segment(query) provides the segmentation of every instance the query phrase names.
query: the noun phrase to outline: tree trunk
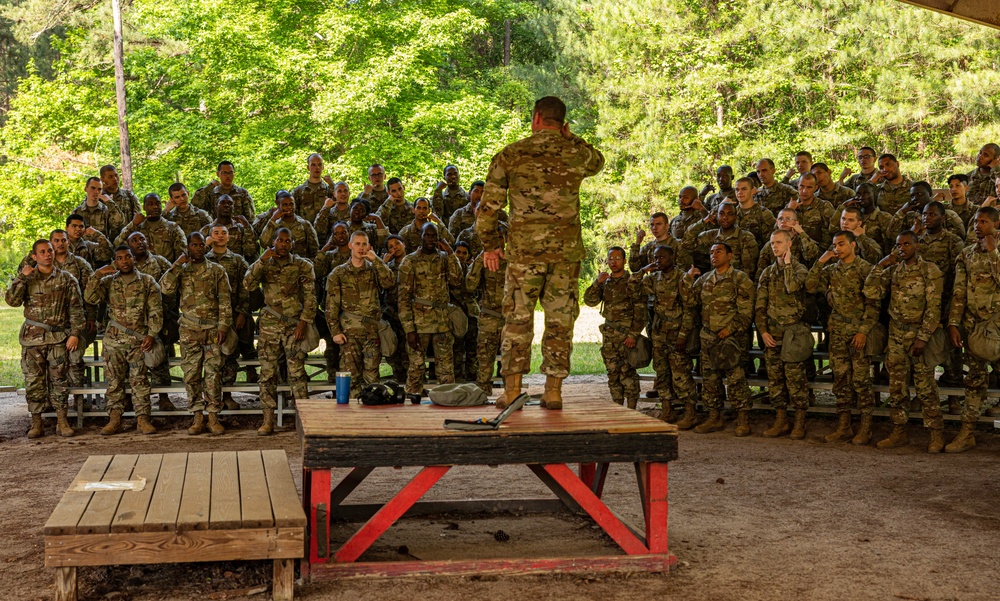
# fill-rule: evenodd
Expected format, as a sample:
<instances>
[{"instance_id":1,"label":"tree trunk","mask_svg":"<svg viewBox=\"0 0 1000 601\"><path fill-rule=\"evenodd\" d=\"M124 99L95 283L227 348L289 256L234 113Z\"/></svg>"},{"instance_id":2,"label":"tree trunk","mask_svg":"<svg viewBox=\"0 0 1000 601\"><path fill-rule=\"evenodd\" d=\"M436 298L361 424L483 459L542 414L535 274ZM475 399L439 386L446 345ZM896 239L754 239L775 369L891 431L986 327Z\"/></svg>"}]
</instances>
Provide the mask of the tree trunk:
<instances>
[{"instance_id":1,"label":"tree trunk","mask_svg":"<svg viewBox=\"0 0 1000 601\"><path fill-rule=\"evenodd\" d=\"M133 189L129 135L127 122L126 105L126 96L123 60L123 42L121 8L120 0L112 0L114 35L114 44L113 49L114 61L116 96L120 140L122 187L129 190Z\"/></svg>"}]
</instances>

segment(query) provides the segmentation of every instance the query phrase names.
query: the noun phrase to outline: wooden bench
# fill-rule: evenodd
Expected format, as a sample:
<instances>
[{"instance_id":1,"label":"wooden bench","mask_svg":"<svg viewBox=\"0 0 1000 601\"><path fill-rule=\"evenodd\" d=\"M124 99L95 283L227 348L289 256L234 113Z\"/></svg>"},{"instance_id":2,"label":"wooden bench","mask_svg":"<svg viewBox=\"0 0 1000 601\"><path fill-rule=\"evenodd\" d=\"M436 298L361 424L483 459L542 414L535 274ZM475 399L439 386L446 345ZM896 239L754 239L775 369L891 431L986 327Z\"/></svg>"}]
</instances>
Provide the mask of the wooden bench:
<instances>
[{"instance_id":1,"label":"wooden bench","mask_svg":"<svg viewBox=\"0 0 1000 601\"><path fill-rule=\"evenodd\" d=\"M56 601L77 600L76 567L239 560L274 560L273 599L292 600L294 591L294 560L304 555L306 518L283 450L195 453L108 455L90 456L44 526L45 566L56 568Z\"/></svg>"}]
</instances>

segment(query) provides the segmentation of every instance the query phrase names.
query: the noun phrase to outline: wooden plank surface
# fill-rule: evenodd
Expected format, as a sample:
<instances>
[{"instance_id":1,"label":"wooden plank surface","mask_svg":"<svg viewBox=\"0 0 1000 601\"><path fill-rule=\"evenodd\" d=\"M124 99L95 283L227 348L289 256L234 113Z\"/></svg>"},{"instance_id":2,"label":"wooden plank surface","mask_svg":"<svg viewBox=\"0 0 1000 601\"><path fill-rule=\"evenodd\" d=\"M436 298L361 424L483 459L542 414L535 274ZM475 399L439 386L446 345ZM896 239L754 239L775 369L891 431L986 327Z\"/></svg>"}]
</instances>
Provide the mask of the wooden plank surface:
<instances>
[{"instance_id":1,"label":"wooden plank surface","mask_svg":"<svg viewBox=\"0 0 1000 601\"><path fill-rule=\"evenodd\" d=\"M131 479L146 478L146 483L144 489L140 491L124 491L118 509L112 521L111 532L141 532L157 480L163 455L157 454L145 454L139 456Z\"/></svg>"},{"instance_id":2,"label":"wooden plank surface","mask_svg":"<svg viewBox=\"0 0 1000 601\"><path fill-rule=\"evenodd\" d=\"M237 456L239 470L241 518L242 528L261 528L275 525L265 472L260 451L254 451L238 451Z\"/></svg>"},{"instance_id":3,"label":"wooden plank surface","mask_svg":"<svg viewBox=\"0 0 1000 601\"><path fill-rule=\"evenodd\" d=\"M237 455L235 451L213 452L210 522L210 529L224 529L239 528L241 524L241 509L239 485Z\"/></svg>"},{"instance_id":4,"label":"wooden plank surface","mask_svg":"<svg viewBox=\"0 0 1000 601\"><path fill-rule=\"evenodd\" d=\"M112 522L117 512L119 503L124 491L120 490L112 491L96 491L77 525L77 534L93 534L110 532ZM136 454L120 454L114 456L101 481L113 482L130 480L138 458Z\"/></svg>"},{"instance_id":5,"label":"wooden plank surface","mask_svg":"<svg viewBox=\"0 0 1000 601\"><path fill-rule=\"evenodd\" d=\"M46 535L55 535L72 534L76 532L76 526L92 498L93 492L76 492L66 491L44 526L42 531ZM99 481L103 476L112 459L112 455L96 455L88 457L83 466L71 484L70 489L78 482Z\"/></svg>"},{"instance_id":6,"label":"wooden plank surface","mask_svg":"<svg viewBox=\"0 0 1000 601\"><path fill-rule=\"evenodd\" d=\"M176 522L182 495L187 459L187 453L172 453L163 455L157 481L143 527L143 532L173 531L176 527Z\"/></svg>"},{"instance_id":7,"label":"wooden plank surface","mask_svg":"<svg viewBox=\"0 0 1000 601\"><path fill-rule=\"evenodd\" d=\"M261 455L267 481L267 487L276 527L305 527L307 523L305 513L292 476L285 451L281 450L262 450Z\"/></svg>"},{"instance_id":8,"label":"wooden plank surface","mask_svg":"<svg viewBox=\"0 0 1000 601\"><path fill-rule=\"evenodd\" d=\"M213 474L213 460L212 453L206 452L188 454L181 499L176 522L176 526L178 531L199 530L207 530L209 526L211 493L211 489Z\"/></svg>"}]
</instances>

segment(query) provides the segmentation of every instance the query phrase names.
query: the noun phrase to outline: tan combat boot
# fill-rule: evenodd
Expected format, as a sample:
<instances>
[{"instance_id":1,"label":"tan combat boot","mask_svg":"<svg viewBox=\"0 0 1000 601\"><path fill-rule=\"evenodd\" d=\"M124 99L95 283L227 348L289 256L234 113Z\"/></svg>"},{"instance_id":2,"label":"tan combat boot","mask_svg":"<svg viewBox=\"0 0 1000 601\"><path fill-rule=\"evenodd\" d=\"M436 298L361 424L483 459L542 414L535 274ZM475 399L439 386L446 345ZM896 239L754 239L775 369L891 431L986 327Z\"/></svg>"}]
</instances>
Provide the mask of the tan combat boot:
<instances>
[{"instance_id":1,"label":"tan combat boot","mask_svg":"<svg viewBox=\"0 0 1000 601\"><path fill-rule=\"evenodd\" d=\"M967 422L963 422L959 433L954 440L945 447L945 452L950 453L960 453L974 448L976 444L974 434L974 424Z\"/></svg>"},{"instance_id":2,"label":"tan combat boot","mask_svg":"<svg viewBox=\"0 0 1000 601\"><path fill-rule=\"evenodd\" d=\"M829 443L845 441L851 439L854 434L851 427L851 416L850 412L840 412L838 415L839 420L837 429L824 437L824 441Z\"/></svg>"},{"instance_id":3,"label":"tan combat boot","mask_svg":"<svg viewBox=\"0 0 1000 601\"><path fill-rule=\"evenodd\" d=\"M547 374L545 384L544 391L541 397L541 407L550 410L561 410L563 405L561 393L562 378L558 378ZM637 400L633 401L629 401L631 408L635 408L635 404Z\"/></svg>"},{"instance_id":4,"label":"tan combat boot","mask_svg":"<svg viewBox=\"0 0 1000 601\"><path fill-rule=\"evenodd\" d=\"M948 408L947 413L954 415L961 415L963 411L962 404L960 400L961 397L949 396L948 399Z\"/></svg>"},{"instance_id":5,"label":"tan combat boot","mask_svg":"<svg viewBox=\"0 0 1000 601\"><path fill-rule=\"evenodd\" d=\"M193 423L188 429L188 435L199 435L205 431L205 416L203 412L199 411L194 413Z\"/></svg>"},{"instance_id":6,"label":"tan combat boot","mask_svg":"<svg viewBox=\"0 0 1000 601\"><path fill-rule=\"evenodd\" d=\"M676 423L680 415L669 401L664 401L661 408L661 412L658 418L663 421L669 423Z\"/></svg>"},{"instance_id":7,"label":"tan combat boot","mask_svg":"<svg viewBox=\"0 0 1000 601\"><path fill-rule=\"evenodd\" d=\"M737 425L734 432L735 436L740 437L750 436L751 430L749 423L749 411L742 410L738 412L737 419Z\"/></svg>"},{"instance_id":8,"label":"tan combat boot","mask_svg":"<svg viewBox=\"0 0 1000 601\"><path fill-rule=\"evenodd\" d=\"M521 393L523 374L504 375L504 392L496 399L496 407L501 410L506 409Z\"/></svg>"},{"instance_id":9,"label":"tan combat boot","mask_svg":"<svg viewBox=\"0 0 1000 601\"><path fill-rule=\"evenodd\" d=\"M57 424L56 429L59 435L63 437L72 437L75 433L74 429L70 426L67 417L68 410L65 409L61 410L57 410Z\"/></svg>"},{"instance_id":10,"label":"tan combat boot","mask_svg":"<svg viewBox=\"0 0 1000 601\"><path fill-rule=\"evenodd\" d=\"M258 428L257 433L258 436L268 436L273 433L275 425L275 410L272 408L265 408L263 410L263 424Z\"/></svg>"},{"instance_id":11,"label":"tan combat boot","mask_svg":"<svg viewBox=\"0 0 1000 601\"><path fill-rule=\"evenodd\" d=\"M159 411L176 411L177 409L172 402L171 402L167 393L159 393L158 403L157 403Z\"/></svg>"},{"instance_id":12,"label":"tan combat boot","mask_svg":"<svg viewBox=\"0 0 1000 601\"><path fill-rule=\"evenodd\" d=\"M155 434L157 431L156 427L152 424L148 415L137 415L137 428L139 432L145 435Z\"/></svg>"},{"instance_id":13,"label":"tan combat boot","mask_svg":"<svg viewBox=\"0 0 1000 601\"><path fill-rule=\"evenodd\" d=\"M681 419L677 424L678 430L689 430L697 425L696 403L692 402L686 402L684 413Z\"/></svg>"},{"instance_id":14,"label":"tan combat boot","mask_svg":"<svg viewBox=\"0 0 1000 601\"><path fill-rule=\"evenodd\" d=\"M710 409L709 416L707 420L695 428L694 427L694 432L702 434L720 431L725 428L725 423L722 416L721 411L714 409Z\"/></svg>"},{"instance_id":15,"label":"tan combat boot","mask_svg":"<svg viewBox=\"0 0 1000 601\"><path fill-rule=\"evenodd\" d=\"M108 436L120 433L122 430L121 418L122 412L116 409L112 409L109 413L109 421L100 431L100 435Z\"/></svg>"},{"instance_id":16,"label":"tan combat boot","mask_svg":"<svg viewBox=\"0 0 1000 601\"><path fill-rule=\"evenodd\" d=\"M223 398L224 408L228 410L237 410L241 408L239 404L233 400L231 393L225 392L227 393L223 393Z\"/></svg>"},{"instance_id":17,"label":"tan combat boot","mask_svg":"<svg viewBox=\"0 0 1000 601\"><path fill-rule=\"evenodd\" d=\"M763 432L763 436L769 438L780 437L790 432L791 428L788 422L786 409L777 409L775 422L772 426Z\"/></svg>"},{"instance_id":18,"label":"tan combat boot","mask_svg":"<svg viewBox=\"0 0 1000 601\"><path fill-rule=\"evenodd\" d=\"M872 436L872 423L873 419L871 415L862 415L858 432L850 442L854 445L866 445L870 443Z\"/></svg>"},{"instance_id":19,"label":"tan combat boot","mask_svg":"<svg viewBox=\"0 0 1000 601\"><path fill-rule=\"evenodd\" d=\"M940 428L932 428L930 431L931 437L927 452L935 454L937 453L941 453L944 448L943 430Z\"/></svg>"},{"instance_id":20,"label":"tan combat boot","mask_svg":"<svg viewBox=\"0 0 1000 601\"><path fill-rule=\"evenodd\" d=\"M208 427L211 435L219 435L224 434L225 430L224 426L220 423L218 417L218 413L212 412L208 414Z\"/></svg>"},{"instance_id":21,"label":"tan combat boot","mask_svg":"<svg viewBox=\"0 0 1000 601\"><path fill-rule=\"evenodd\" d=\"M805 426L806 416L806 409L797 409L795 412L794 424L791 431L789 438L793 440L801 440L805 438L806 434Z\"/></svg>"},{"instance_id":22,"label":"tan combat boot","mask_svg":"<svg viewBox=\"0 0 1000 601\"><path fill-rule=\"evenodd\" d=\"M41 414L32 414L31 417L32 423L30 428L27 433L27 437L30 439L40 438L44 435L44 431Z\"/></svg>"},{"instance_id":23,"label":"tan combat boot","mask_svg":"<svg viewBox=\"0 0 1000 601\"><path fill-rule=\"evenodd\" d=\"M889 437L877 443L877 449L891 449L906 445L909 441L905 425L895 424Z\"/></svg>"}]
</instances>

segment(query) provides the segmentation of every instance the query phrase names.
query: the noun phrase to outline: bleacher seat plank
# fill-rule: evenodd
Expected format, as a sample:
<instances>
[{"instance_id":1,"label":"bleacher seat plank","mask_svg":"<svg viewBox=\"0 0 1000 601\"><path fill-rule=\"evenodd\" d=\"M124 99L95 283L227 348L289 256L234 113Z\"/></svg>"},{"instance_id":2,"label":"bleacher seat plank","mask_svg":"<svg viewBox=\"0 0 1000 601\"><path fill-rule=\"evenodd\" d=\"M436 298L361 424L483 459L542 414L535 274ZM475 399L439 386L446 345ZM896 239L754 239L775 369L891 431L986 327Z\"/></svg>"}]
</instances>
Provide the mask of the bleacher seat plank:
<instances>
[{"instance_id":1,"label":"bleacher seat plank","mask_svg":"<svg viewBox=\"0 0 1000 601\"><path fill-rule=\"evenodd\" d=\"M125 491L118 506L118 509L112 521L111 532L115 533L124 532L137 532L141 531L155 488L163 456L159 454L146 454L140 455L132 474L132 480L146 479L145 487L140 491Z\"/></svg>"},{"instance_id":2,"label":"bleacher seat plank","mask_svg":"<svg viewBox=\"0 0 1000 601\"><path fill-rule=\"evenodd\" d=\"M178 531L205 530L209 529L210 499L212 479L212 452L188 453L182 496L176 523Z\"/></svg>"}]
</instances>

